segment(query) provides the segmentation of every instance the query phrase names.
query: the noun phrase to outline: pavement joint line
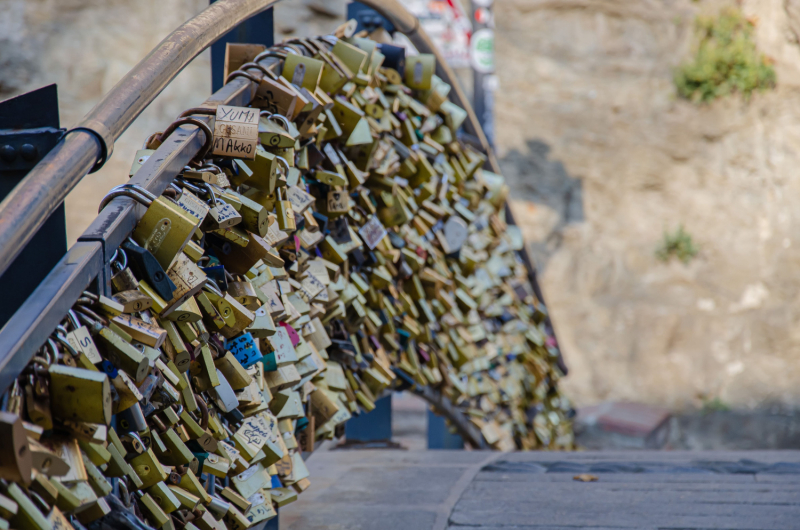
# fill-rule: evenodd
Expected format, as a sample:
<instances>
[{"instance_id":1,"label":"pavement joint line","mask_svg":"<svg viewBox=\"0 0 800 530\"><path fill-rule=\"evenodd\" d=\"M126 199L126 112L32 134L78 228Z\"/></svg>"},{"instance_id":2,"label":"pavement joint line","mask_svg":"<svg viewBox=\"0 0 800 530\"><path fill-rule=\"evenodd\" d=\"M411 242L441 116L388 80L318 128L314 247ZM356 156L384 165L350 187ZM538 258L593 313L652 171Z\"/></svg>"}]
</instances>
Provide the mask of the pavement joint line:
<instances>
[{"instance_id":1,"label":"pavement joint line","mask_svg":"<svg viewBox=\"0 0 800 530\"><path fill-rule=\"evenodd\" d=\"M450 518L457 503L479 472L485 467L506 454L502 452L492 452L482 461L467 468L456 482L451 488L450 493L445 501L436 509L436 518L432 530L447 530L450 523Z\"/></svg>"}]
</instances>

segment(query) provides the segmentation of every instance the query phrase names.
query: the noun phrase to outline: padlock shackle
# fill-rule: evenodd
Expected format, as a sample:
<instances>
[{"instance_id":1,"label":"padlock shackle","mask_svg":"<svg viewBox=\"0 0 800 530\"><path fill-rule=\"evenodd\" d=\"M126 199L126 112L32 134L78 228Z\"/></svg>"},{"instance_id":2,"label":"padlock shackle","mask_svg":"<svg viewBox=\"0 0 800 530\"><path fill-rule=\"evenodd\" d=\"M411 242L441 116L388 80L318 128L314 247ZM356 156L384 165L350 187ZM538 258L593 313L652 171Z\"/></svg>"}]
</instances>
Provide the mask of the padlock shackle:
<instances>
[{"instance_id":1,"label":"padlock shackle","mask_svg":"<svg viewBox=\"0 0 800 530\"><path fill-rule=\"evenodd\" d=\"M222 291L219 287L215 280L211 278L207 278L206 283L203 288L208 290L220 297L225 297Z\"/></svg>"},{"instance_id":2,"label":"padlock shackle","mask_svg":"<svg viewBox=\"0 0 800 530\"><path fill-rule=\"evenodd\" d=\"M127 190L123 189L121 190L111 191L104 197L99 206L98 213L99 213L114 199L118 197L127 197L133 199L142 204L149 207L152 202L132 190Z\"/></svg>"},{"instance_id":3,"label":"padlock shackle","mask_svg":"<svg viewBox=\"0 0 800 530\"><path fill-rule=\"evenodd\" d=\"M127 433L127 435L139 442L144 449L145 445L142 440L138 433L134 431L131 431Z\"/></svg>"},{"instance_id":4,"label":"padlock shackle","mask_svg":"<svg viewBox=\"0 0 800 530\"><path fill-rule=\"evenodd\" d=\"M252 63L257 63L264 59L269 58L275 58L280 60L284 60L288 54L279 52L279 51L269 49L260 53L253 59Z\"/></svg>"},{"instance_id":5,"label":"padlock shackle","mask_svg":"<svg viewBox=\"0 0 800 530\"><path fill-rule=\"evenodd\" d=\"M258 83L262 82L260 78L248 72L241 70L235 70L228 75L225 80L226 84L235 79L239 77L243 77L253 82Z\"/></svg>"},{"instance_id":6,"label":"padlock shackle","mask_svg":"<svg viewBox=\"0 0 800 530\"><path fill-rule=\"evenodd\" d=\"M176 183L182 187L189 190L199 194L205 193L204 189L196 185L181 178L177 178L172 184Z\"/></svg>"},{"instance_id":7,"label":"padlock shackle","mask_svg":"<svg viewBox=\"0 0 800 530\"><path fill-rule=\"evenodd\" d=\"M143 196L151 201L155 201L157 198L157 196L148 190L136 184L125 183L115 187L115 189L126 189L135 190Z\"/></svg>"},{"instance_id":8,"label":"padlock shackle","mask_svg":"<svg viewBox=\"0 0 800 530\"><path fill-rule=\"evenodd\" d=\"M169 184L167 190L166 188L162 194L171 198L174 200L180 197L183 193L183 188L179 187L174 181ZM175 197L170 196L175 194Z\"/></svg>"},{"instance_id":9,"label":"padlock shackle","mask_svg":"<svg viewBox=\"0 0 800 530\"><path fill-rule=\"evenodd\" d=\"M78 317L73 309L70 309L67 314L68 315L67 317L70 322L75 330L79 329L81 326L80 322L78 318Z\"/></svg>"},{"instance_id":10,"label":"padlock shackle","mask_svg":"<svg viewBox=\"0 0 800 530\"><path fill-rule=\"evenodd\" d=\"M290 167L288 163L285 158L276 155L275 157L279 164L282 165L282 168L284 176L288 176L290 168Z\"/></svg>"},{"instance_id":11,"label":"padlock shackle","mask_svg":"<svg viewBox=\"0 0 800 530\"><path fill-rule=\"evenodd\" d=\"M307 56L312 57L318 50L312 50L310 46L304 42L299 38L294 38L286 41L282 44L289 45L297 45L301 46L308 52Z\"/></svg>"},{"instance_id":12,"label":"padlock shackle","mask_svg":"<svg viewBox=\"0 0 800 530\"><path fill-rule=\"evenodd\" d=\"M158 139L162 143L181 125L194 125L201 129L205 135L205 142L204 144L193 159L194 162L200 165L210 151L213 145L213 133L207 123L198 119L190 117L182 117L172 122L161 134Z\"/></svg>"},{"instance_id":13,"label":"padlock shackle","mask_svg":"<svg viewBox=\"0 0 800 530\"><path fill-rule=\"evenodd\" d=\"M216 116L216 109L205 107L193 107L183 111L176 119L180 119L186 117L194 115L201 115Z\"/></svg>"},{"instance_id":14,"label":"padlock shackle","mask_svg":"<svg viewBox=\"0 0 800 530\"><path fill-rule=\"evenodd\" d=\"M277 80L278 76L273 71L266 67L262 65L255 62L249 62L240 66L239 70L245 71L249 69L256 69L262 72L265 76L269 77L273 80Z\"/></svg>"},{"instance_id":15,"label":"padlock shackle","mask_svg":"<svg viewBox=\"0 0 800 530\"><path fill-rule=\"evenodd\" d=\"M190 168L193 171L204 171L213 173L218 174L223 171L216 165L207 161L204 165L196 169Z\"/></svg>"},{"instance_id":16,"label":"padlock shackle","mask_svg":"<svg viewBox=\"0 0 800 530\"><path fill-rule=\"evenodd\" d=\"M40 509L45 513L49 513L51 509L50 505L47 504L40 495L33 490L28 488L27 492L28 496L32 498L39 506Z\"/></svg>"},{"instance_id":17,"label":"padlock shackle","mask_svg":"<svg viewBox=\"0 0 800 530\"><path fill-rule=\"evenodd\" d=\"M99 296L95 294L90 291L83 291L82 296L86 297L95 302L99 302Z\"/></svg>"},{"instance_id":18,"label":"padlock shackle","mask_svg":"<svg viewBox=\"0 0 800 530\"><path fill-rule=\"evenodd\" d=\"M122 479L117 481L120 491L121 501L127 508L131 508L131 503L130 494L125 479L128 477L121 477Z\"/></svg>"},{"instance_id":19,"label":"padlock shackle","mask_svg":"<svg viewBox=\"0 0 800 530\"><path fill-rule=\"evenodd\" d=\"M289 120L283 115L275 113L272 113L267 116L268 120L273 121L278 121L283 127L288 133L291 127Z\"/></svg>"},{"instance_id":20,"label":"padlock shackle","mask_svg":"<svg viewBox=\"0 0 800 530\"><path fill-rule=\"evenodd\" d=\"M98 324L103 326L107 326L108 322L107 320L100 316L90 309L81 305L75 306L75 310L78 314L79 318L91 326Z\"/></svg>"},{"instance_id":21,"label":"padlock shackle","mask_svg":"<svg viewBox=\"0 0 800 530\"><path fill-rule=\"evenodd\" d=\"M213 189L210 185L209 183L205 183L204 187L207 192L210 196L210 200L213 207L214 206L219 202L225 202L220 200L222 199L217 198L213 191Z\"/></svg>"},{"instance_id":22,"label":"padlock shackle","mask_svg":"<svg viewBox=\"0 0 800 530\"><path fill-rule=\"evenodd\" d=\"M55 341L52 337L48 337L46 344L49 348L50 352L48 353L47 347L42 350L47 356L47 360L48 366L51 365L56 364L59 356L59 350L57 345Z\"/></svg>"},{"instance_id":23,"label":"padlock shackle","mask_svg":"<svg viewBox=\"0 0 800 530\"><path fill-rule=\"evenodd\" d=\"M120 271L124 270L128 265L128 260L127 255L123 249L120 247L115 250L109 265L113 266L116 265ZM121 263L118 261L121 255Z\"/></svg>"},{"instance_id":24,"label":"padlock shackle","mask_svg":"<svg viewBox=\"0 0 800 530\"><path fill-rule=\"evenodd\" d=\"M209 412L208 407L204 399L198 394L194 392L194 396L198 406L200 408L202 415L201 420L199 423L200 427L204 430L208 428L209 416Z\"/></svg>"},{"instance_id":25,"label":"padlock shackle","mask_svg":"<svg viewBox=\"0 0 800 530\"><path fill-rule=\"evenodd\" d=\"M302 53L301 53L297 46L291 44L288 44L281 46L282 49L288 51L286 52L291 53L297 55L306 56Z\"/></svg>"},{"instance_id":26,"label":"padlock shackle","mask_svg":"<svg viewBox=\"0 0 800 530\"><path fill-rule=\"evenodd\" d=\"M319 36L315 37L315 40L318 40L323 42L327 45L332 48L335 44L338 39L336 36L332 35L321 35L323 36ZM335 42L331 42L332 39Z\"/></svg>"},{"instance_id":27,"label":"padlock shackle","mask_svg":"<svg viewBox=\"0 0 800 530\"><path fill-rule=\"evenodd\" d=\"M66 340L66 338L56 334L56 340L64 347L69 351L72 356L77 357L79 356L79 352Z\"/></svg>"}]
</instances>

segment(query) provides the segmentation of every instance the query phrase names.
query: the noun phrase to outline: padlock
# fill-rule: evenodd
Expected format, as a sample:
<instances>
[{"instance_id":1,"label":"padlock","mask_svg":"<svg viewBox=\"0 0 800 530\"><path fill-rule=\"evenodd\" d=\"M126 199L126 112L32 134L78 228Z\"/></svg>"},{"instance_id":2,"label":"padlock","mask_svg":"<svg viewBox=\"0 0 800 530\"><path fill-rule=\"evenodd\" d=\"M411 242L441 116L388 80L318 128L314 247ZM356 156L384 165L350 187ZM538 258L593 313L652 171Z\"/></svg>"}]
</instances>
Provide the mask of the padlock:
<instances>
[{"instance_id":1,"label":"padlock","mask_svg":"<svg viewBox=\"0 0 800 530\"><path fill-rule=\"evenodd\" d=\"M141 431L147 428L147 423L138 401L131 406L117 413L118 424L121 432Z\"/></svg>"},{"instance_id":2,"label":"padlock","mask_svg":"<svg viewBox=\"0 0 800 530\"><path fill-rule=\"evenodd\" d=\"M311 92L315 91L321 79L324 63L322 61L301 55L289 53L285 59L282 74L283 78L295 85L306 89Z\"/></svg>"},{"instance_id":3,"label":"padlock","mask_svg":"<svg viewBox=\"0 0 800 530\"><path fill-rule=\"evenodd\" d=\"M255 290L250 282L245 280L235 280L233 281L229 281L228 288L228 294L241 304L246 307L253 305L258 299Z\"/></svg>"},{"instance_id":4,"label":"padlock","mask_svg":"<svg viewBox=\"0 0 800 530\"><path fill-rule=\"evenodd\" d=\"M111 283L115 291L131 291L137 289L138 282L132 271L128 267L127 256L124 250L120 248L116 250L110 264L112 271Z\"/></svg>"},{"instance_id":5,"label":"padlock","mask_svg":"<svg viewBox=\"0 0 800 530\"><path fill-rule=\"evenodd\" d=\"M227 211L220 216L220 212L216 207L217 200L211 184L206 182L191 182L183 177L175 181L179 186L181 193L176 202L185 212L198 219L202 230L207 230L219 227L221 220L224 226L229 226L236 223L236 216ZM208 195L209 199L207 203L199 198L204 195ZM187 247L193 243L190 242ZM232 214L234 218L230 218Z\"/></svg>"},{"instance_id":6,"label":"padlock","mask_svg":"<svg viewBox=\"0 0 800 530\"><path fill-rule=\"evenodd\" d=\"M140 246L130 238L121 245L129 260L130 268L139 280L144 281L161 298L165 300L171 300L176 287L156 258L146 249Z\"/></svg>"},{"instance_id":7,"label":"padlock","mask_svg":"<svg viewBox=\"0 0 800 530\"><path fill-rule=\"evenodd\" d=\"M96 336L99 342L104 348L107 357L115 367L125 371L136 383L142 382L149 372L149 366L148 359L138 350L117 333L108 327L102 327L98 332Z\"/></svg>"},{"instance_id":8,"label":"padlock","mask_svg":"<svg viewBox=\"0 0 800 530\"><path fill-rule=\"evenodd\" d=\"M101 202L100 210L116 196L127 196L146 206L147 210L138 223L132 234L133 240L142 247L151 252L162 267L167 270L181 252L200 224L200 220L185 211L173 201L163 196L157 197L140 187L132 186L125 188L118 186L111 191Z\"/></svg>"},{"instance_id":9,"label":"padlock","mask_svg":"<svg viewBox=\"0 0 800 530\"><path fill-rule=\"evenodd\" d=\"M519 231L506 225L503 209L508 189L501 176L482 169L487 157L458 139L467 112L446 100L450 87L436 76L433 56L404 59L404 51L353 35L354 28L336 30L337 39L294 39L262 56L284 61L281 79L255 61L233 77L252 77L258 85L256 104L265 107L253 160L226 158L219 167L196 160L157 198L129 184L114 189L111 195L127 195L150 205L133 236L147 249L128 240L111 260L113 296L85 293L8 392L5 407L27 419L33 481L28 489L35 509L55 521L63 511L88 524L105 515L112 484L104 477L117 477L121 501L149 524L169 529L246 527L275 516L274 506L291 502L311 484L299 451L313 450L315 442L341 434L343 421L374 408L376 399L399 378L404 386L435 385L465 413L491 448L570 448L569 404L555 389L561 373L546 325L546 310L536 298L516 253L525 246ZM107 428L101 397L80 408L70 394L97 395L99 381L106 380L117 429ZM54 436L80 441L60 459L51 441ZM169 235L150 219L163 215L171 222ZM174 209L191 220L191 226L170 217ZM171 231L186 225L186 242ZM214 109L191 109L184 114L214 113Z\"/></svg>"},{"instance_id":10,"label":"padlock","mask_svg":"<svg viewBox=\"0 0 800 530\"><path fill-rule=\"evenodd\" d=\"M0 437L4 448L0 453L0 477L8 481L17 482L27 486L31 483L31 476L32 462L24 427L19 416L6 412L0 412Z\"/></svg>"},{"instance_id":11,"label":"padlock","mask_svg":"<svg viewBox=\"0 0 800 530\"><path fill-rule=\"evenodd\" d=\"M211 207L205 221L201 227L204 230L208 231L228 228L237 225L242 222L242 217L239 212L234 209L231 205L224 201L215 197L210 185L207 188L211 197L210 201Z\"/></svg>"},{"instance_id":12,"label":"padlock","mask_svg":"<svg viewBox=\"0 0 800 530\"><path fill-rule=\"evenodd\" d=\"M60 365L49 366L51 410L56 417L62 420L109 424L111 419L112 400L109 380L105 373Z\"/></svg>"},{"instance_id":13,"label":"padlock","mask_svg":"<svg viewBox=\"0 0 800 530\"><path fill-rule=\"evenodd\" d=\"M276 194L277 192L278 199L275 206L276 210L278 224L281 230L290 232L296 230L296 224L291 202L283 199L283 192L282 188L278 188Z\"/></svg>"},{"instance_id":14,"label":"padlock","mask_svg":"<svg viewBox=\"0 0 800 530\"><path fill-rule=\"evenodd\" d=\"M195 193L202 195L205 190L184 182L182 188L173 183L170 189L180 194L174 200L175 204L190 216L196 218L200 225L205 221L211 207L200 199Z\"/></svg>"},{"instance_id":15,"label":"padlock","mask_svg":"<svg viewBox=\"0 0 800 530\"><path fill-rule=\"evenodd\" d=\"M125 291L120 291L113 295L113 299L123 306L123 313L129 314L136 313L149 309L152 305L152 299L137 290L123 290Z\"/></svg>"},{"instance_id":16,"label":"padlock","mask_svg":"<svg viewBox=\"0 0 800 530\"><path fill-rule=\"evenodd\" d=\"M269 148L280 148L293 147L299 133L284 115L273 113L266 111L262 111L258 129L259 131L259 139L262 145ZM296 135L291 135L293 131Z\"/></svg>"}]
</instances>

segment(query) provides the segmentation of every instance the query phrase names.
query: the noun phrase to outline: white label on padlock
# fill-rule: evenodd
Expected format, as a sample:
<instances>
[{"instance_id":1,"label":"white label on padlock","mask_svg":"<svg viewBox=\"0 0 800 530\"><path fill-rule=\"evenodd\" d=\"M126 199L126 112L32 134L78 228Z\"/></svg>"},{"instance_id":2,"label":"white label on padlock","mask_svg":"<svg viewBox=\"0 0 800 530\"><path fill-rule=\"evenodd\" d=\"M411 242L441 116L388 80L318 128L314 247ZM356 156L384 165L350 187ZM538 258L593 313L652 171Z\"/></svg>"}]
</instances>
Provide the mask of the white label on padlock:
<instances>
[{"instance_id":1,"label":"white label on padlock","mask_svg":"<svg viewBox=\"0 0 800 530\"><path fill-rule=\"evenodd\" d=\"M309 194L297 186L290 186L287 190L287 198L290 202L295 215L301 215L314 201L314 197Z\"/></svg>"},{"instance_id":2,"label":"white label on padlock","mask_svg":"<svg viewBox=\"0 0 800 530\"><path fill-rule=\"evenodd\" d=\"M301 288L306 295L311 300L315 299L322 291L326 290L325 285L314 275L309 272L306 277L302 280L301 284Z\"/></svg>"},{"instance_id":3,"label":"white label on padlock","mask_svg":"<svg viewBox=\"0 0 800 530\"><path fill-rule=\"evenodd\" d=\"M216 112L213 146L212 154L245 159L255 159L257 146L259 142L258 131L259 114L257 109L219 105Z\"/></svg>"},{"instance_id":4,"label":"white label on padlock","mask_svg":"<svg viewBox=\"0 0 800 530\"><path fill-rule=\"evenodd\" d=\"M288 332L284 326L278 326L275 334L267 338L267 340L275 351L275 356L278 367L279 366L296 362L299 359L297 355Z\"/></svg>"},{"instance_id":5,"label":"white label on padlock","mask_svg":"<svg viewBox=\"0 0 800 530\"><path fill-rule=\"evenodd\" d=\"M189 191L185 189L177 201L177 204L185 211L200 221L204 220L209 210L209 206Z\"/></svg>"},{"instance_id":6,"label":"white label on padlock","mask_svg":"<svg viewBox=\"0 0 800 530\"><path fill-rule=\"evenodd\" d=\"M81 327L67 334L67 340L73 348L82 353L87 357L92 364L96 364L102 362L102 358L94 343L88 330L85 326L81 326Z\"/></svg>"},{"instance_id":7,"label":"white label on padlock","mask_svg":"<svg viewBox=\"0 0 800 530\"><path fill-rule=\"evenodd\" d=\"M358 233L370 250L373 250L378 244L387 234L386 230L376 215L374 215L359 229Z\"/></svg>"}]
</instances>

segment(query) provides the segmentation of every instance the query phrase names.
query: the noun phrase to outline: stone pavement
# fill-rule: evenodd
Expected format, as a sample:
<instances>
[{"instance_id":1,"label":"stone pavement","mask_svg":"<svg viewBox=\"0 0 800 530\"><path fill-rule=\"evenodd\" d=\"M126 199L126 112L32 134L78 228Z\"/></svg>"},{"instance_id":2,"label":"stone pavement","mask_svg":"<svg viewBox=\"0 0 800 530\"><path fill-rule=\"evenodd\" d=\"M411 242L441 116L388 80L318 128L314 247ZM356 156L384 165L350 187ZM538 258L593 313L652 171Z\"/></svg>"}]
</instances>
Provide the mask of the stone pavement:
<instances>
[{"instance_id":1,"label":"stone pavement","mask_svg":"<svg viewBox=\"0 0 800 530\"><path fill-rule=\"evenodd\" d=\"M597 530L628 529L800 529L800 451L655 452L651 451L555 453L497 453L461 451L319 450L306 461L312 474L312 485L297 502L280 510L280 530L440 530L469 528L479 530L563 530L581 528ZM577 482L572 477L584 473L598 476L598 482Z\"/></svg>"}]
</instances>

